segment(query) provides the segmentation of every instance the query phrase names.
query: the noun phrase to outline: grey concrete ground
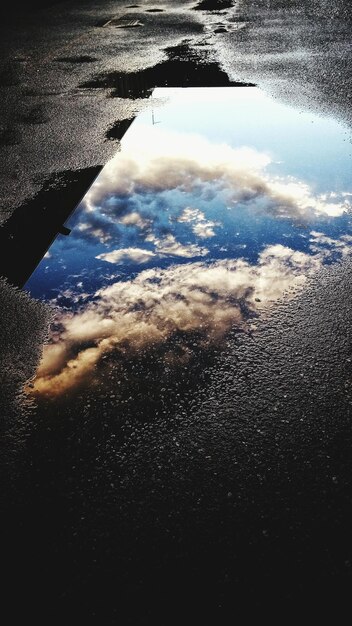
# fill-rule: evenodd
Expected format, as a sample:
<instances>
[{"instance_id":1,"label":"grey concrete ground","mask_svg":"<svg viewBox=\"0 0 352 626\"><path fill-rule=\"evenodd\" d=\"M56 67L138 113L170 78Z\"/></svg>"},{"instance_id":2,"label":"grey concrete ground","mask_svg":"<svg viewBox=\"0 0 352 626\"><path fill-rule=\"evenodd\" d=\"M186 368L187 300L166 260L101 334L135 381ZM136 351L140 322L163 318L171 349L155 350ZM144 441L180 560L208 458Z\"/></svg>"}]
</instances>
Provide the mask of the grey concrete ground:
<instances>
[{"instance_id":1,"label":"grey concrete ground","mask_svg":"<svg viewBox=\"0 0 352 626\"><path fill-rule=\"evenodd\" d=\"M117 422L113 413L97 421L92 398L80 400L73 406L44 407L41 413L19 411L16 394L35 368L45 333L48 311L9 286L1 284L7 323L2 337L4 401L3 420L6 433L2 507L5 524L3 554L7 577L6 591L15 624L27 614L46 622L114 624L232 624L242 611L273 614L275 609L285 607L284 622L295 607L303 620L305 601L316 614L348 606L351 584L352 544L350 346L350 264L346 261L322 271L300 298L279 306L271 320L263 324L256 338L231 336L226 349L205 368L183 404L170 406L168 417L148 423ZM350 39L350 4L342 0L293 1L265 0L209 3L215 11L193 10L197 2L147 1L95 1L58 3L8 20L1 28L1 219L5 222L17 207L31 207L30 200L60 174L103 165L118 148L119 121L128 119L149 104L138 79L149 83L172 68L179 73L194 65L208 68L211 77L256 84L280 100L351 122ZM142 21L144 26L124 30L102 25L113 16L127 15ZM131 97L120 87L127 74L131 80ZM170 398L177 397L170 381Z\"/></svg>"}]
</instances>

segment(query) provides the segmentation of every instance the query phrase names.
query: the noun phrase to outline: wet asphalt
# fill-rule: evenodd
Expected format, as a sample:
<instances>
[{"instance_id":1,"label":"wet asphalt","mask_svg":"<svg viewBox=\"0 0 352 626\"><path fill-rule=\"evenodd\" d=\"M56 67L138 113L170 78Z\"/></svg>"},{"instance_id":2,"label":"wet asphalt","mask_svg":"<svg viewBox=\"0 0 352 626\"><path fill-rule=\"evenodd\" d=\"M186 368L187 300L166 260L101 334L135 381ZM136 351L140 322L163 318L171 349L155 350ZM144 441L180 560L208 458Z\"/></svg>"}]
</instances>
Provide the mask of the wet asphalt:
<instances>
[{"instance_id":1,"label":"wet asphalt","mask_svg":"<svg viewBox=\"0 0 352 626\"><path fill-rule=\"evenodd\" d=\"M3 611L10 610L10 624L34 617L39 623L156 624L240 624L265 615L286 621L294 614L305 620L310 609L314 619L331 610L339 624L338 610L348 607L352 580L351 401L350 263L346 261L322 271L305 292L290 302L282 302L254 336L233 333L222 351L192 362L181 378L162 376L155 356L152 379L143 382L136 373L133 391L137 402L117 411L113 395L114 376L99 390L56 406L23 407L17 396L23 382L34 372L48 323L48 310L2 282L1 296L6 315L2 337L3 521ZM348 2L265 2L207 3L212 11L194 10L195 2L126 2L65 2L9 18L1 30L1 129L2 221L17 234L26 213L26 230L32 227L27 211L34 211L33 237L40 227L43 207L64 190L69 206L77 191L77 181L86 180L115 153L127 121L148 105L147 98L154 84L255 83L275 97L304 110L308 108L350 123L350 11ZM105 24L113 16L127 14L144 23L140 28L119 29ZM20 258L26 244L17 238L12 259ZM61 214L52 231L54 237L66 215Z\"/></svg>"}]
</instances>

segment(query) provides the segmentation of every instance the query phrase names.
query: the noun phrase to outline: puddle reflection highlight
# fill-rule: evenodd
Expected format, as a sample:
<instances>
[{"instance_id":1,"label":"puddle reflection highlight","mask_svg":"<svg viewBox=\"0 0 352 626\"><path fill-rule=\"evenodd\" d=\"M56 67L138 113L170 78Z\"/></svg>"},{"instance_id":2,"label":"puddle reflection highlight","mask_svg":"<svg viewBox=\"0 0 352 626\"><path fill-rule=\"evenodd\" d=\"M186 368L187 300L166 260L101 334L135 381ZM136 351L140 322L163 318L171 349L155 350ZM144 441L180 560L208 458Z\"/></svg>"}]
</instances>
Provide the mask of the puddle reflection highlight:
<instances>
[{"instance_id":1,"label":"puddle reflection highlight","mask_svg":"<svg viewBox=\"0 0 352 626\"><path fill-rule=\"evenodd\" d=\"M351 160L349 137L345 128L330 118L326 119L277 103L255 88L200 88L176 89L159 88L153 92L154 106L135 120L122 141L121 151L107 164L67 224L72 231L69 237L57 239L26 286L33 296L49 300L56 308L55 324L34 384L34 392L48 397L57 396L98 380L101 362L107 358L121 359L160 346L160 357L166 364L187 363L195 346L203 348L221 344L221 340L232 327L247 330L254 327L253 319L284 295L292 296L325 264L340 260L350 254L352 239L350 224L351 191L350 186Z\"/></svg>"}]
</instances>

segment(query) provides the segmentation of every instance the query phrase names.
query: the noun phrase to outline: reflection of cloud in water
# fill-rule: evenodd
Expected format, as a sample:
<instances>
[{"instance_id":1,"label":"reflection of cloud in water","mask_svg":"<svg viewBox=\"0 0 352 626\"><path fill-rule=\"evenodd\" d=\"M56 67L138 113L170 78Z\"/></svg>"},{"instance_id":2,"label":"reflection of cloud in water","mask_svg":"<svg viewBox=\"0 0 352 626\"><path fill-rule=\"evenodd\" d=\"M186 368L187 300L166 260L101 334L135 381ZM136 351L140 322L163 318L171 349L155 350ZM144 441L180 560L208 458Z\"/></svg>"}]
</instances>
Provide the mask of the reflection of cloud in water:
<instances>
[{"instance_id":1,"label":"reflection of cloud in water","mask_svg":"<svg viewBox=\"0 0 352 626\"><path fill-rule=\"evenodd\" d=\"M311 233L316 253L311 255L291 249L279 244L266 247L259 256L258 264L253 265L242 259L221 260L210 263L200 262L170 266L166 269L153 268L141 272L133 279L116 283L97 292L94 300L88 303L75 313L58 313L58 320L61 330L45 348L42 362L35 383L35 392L50 396L58 395L94 378L95 368L103 356L114 351L129 354L163 342L179 331L186 333L202 332L204 344L216 342L234 325L245 328L247 310L255 312L272 301L277 301L287 289L303 286L307 277L318 271L329 253L323 240L319 248L319 233ZM345 252L344 246L348 243L344 237L342 248L338 239L330 252Z\"/></svg>"},{"instance_id":2,"label":"reflection of cloud in water","mask_svg":"<svg viewBox=\"0 0 352 626\"><path fill-rule=\"evenodd\" d=\"M315 194L307 183L290 177L278 177L269 172L268 167L274 163L269 155L247 147L233 148L225 144L215 144L197 135L176 133L140 125L138 137L126 138L123 149L105 168L84 199L86 221L94 217L96 209L103 210L105 217L115 217L135 202L136 194L157 194L164 191L177 189L181 191L194 192L197 196L208 197L210 192L208 183L212 183L212 194L216 193L216 185L225 192L229 202L235 207L237 203L249 205L275 216L301 220L319 216L338 217L351 207L347 193ZM195 209L189 209L189 213L183 213L178 221L193 223L195 233L202 237L213 236L212 228L215 224L206 222L199 213L192 213ZM114 202L114 198L125 198L124 204Z\"/></svg>"},{"instance_id":3,"label":"reflection of cloud in water","mask_svg":"<svg viewBox=\"0 0 352 626\"><path fill-rule=\"evenodd\" d=\"M151 225L151 221L147 219L144 219L138 212L134 211L132 212L127 214L121 217L119 220L120 223L126 226L134 226L139 228L143 230L147 228Z\"/></svg>"},{"instance_id":4,"label":"reflection of cloud in water","mask_svg":"<svg viewBox=\"0 0 352 626\"><path fill-rule=\"evenodd\" d=\"M139 264L145 263L151 260L156 255L151 251L145 249L135 248L122 248L106 253L100 254L95 258L100 259L110 263L119 264L126 262L131 262Z\"/></svg>"},{"instance_id":5,"label":"reflection of cloud in water","mask_svg":"<svg viewBox=\"0 0 352 626\"><path fill-rule=\"evenodd\" d=\"M119 264L131 262L138 264L146 263L155 257L174 257L191 258L208 255L208 250L195 244L182 244L176 240L177 239L171 234L161 239L158 239L152 235L148 235L148 242L155 244L155 252L144 249L136 248L127 248L117 249L107 253L100 254L95 258L112 263Z\"/></svg>"},{"instance_id":6,"label":"reflection of cloud in water","mask_svg":"<svg viewBox=\"0 0 352 626\"><path fill-rule=\"evenodd\" d=\"M219 225L219 223L206 219L204 212L196 208L186 207L181 214L177 220L180 223L192 223L192 230L198 237L203 238L209 238L215 236L214 227Z\"/></svg>"},{"instance_id":7,"label":"reflection of cloud in water","mask_svg":"<svg viewBox=\"0 0 352 626\"><path fill-rule=\"evenodd\" d=\"M198 256L204 256L208 254L208 250L199 246L195 244L188 244L184 245L177 241L175 237L171 234L161 239L155 238L154 240L158 254L161 256L174 256L179 257L190 258Z\"/></svg>"},{"instance_id":8,"label":"reflection of cloud in water","mask_svg":"<svg viewBox=\"0 0 352 626\"><path fill-rule=\"evenodd\" d=\"M315 231L311 231L310 236L310 248L313 252L317 252L329 256L331 252L331 249L335 249L343 257L345 257L351 253L352 236L347 234L341 236L340 239L335 239L327 236L323 233Z\"/></svg>"}]
</instances>

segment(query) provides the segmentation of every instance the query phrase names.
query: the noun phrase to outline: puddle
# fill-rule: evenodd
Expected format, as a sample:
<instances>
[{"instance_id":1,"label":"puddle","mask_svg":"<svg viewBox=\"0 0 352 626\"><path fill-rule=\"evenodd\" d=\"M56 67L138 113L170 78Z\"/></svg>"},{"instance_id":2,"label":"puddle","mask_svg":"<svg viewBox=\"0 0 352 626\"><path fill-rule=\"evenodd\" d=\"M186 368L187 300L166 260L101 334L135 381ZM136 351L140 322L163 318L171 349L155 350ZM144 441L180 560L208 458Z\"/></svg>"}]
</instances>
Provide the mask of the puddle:
<instances>
[{"instance_id":1,"label":"puddle","mask_svg":"<svg viewBox=\"0 0 352 626\"><path fill-rule=\"evenodd\" d=\"M149 98L156 85L163 87L215 87L238 86L250 86L250 83L243 83L230 81L227 74L221 69L218 63L210 61L205 55L201 55L185 44L166 49L168 60L140 71L128 73L120 72L110 72L96 77L81 84L80 88L98 88L111 89L111 97L128 98Z\"/></svg>"},{"instance_id":2,"label":"puddle","mask_svg":"<svg viewBox=\"0 0 352 626\"><path fill-rule=\"evenodd\" d=\"M283 297L292 299L323 266L340 261L351 253L350 181L351 155L346 129L330 118L319 117L275 102L256 88L155 88L150 108L135 119L122 139L120 152L105 166L66 225L72 234L57 239L25 287L35 297L51 303L56 309L56 320L33 388L38 397L57 398L78 390L93 388L96 401L98 387L107 404L123 403L123 411L156 413L179 401L181 381L190 376L190 367L204 363L213 350L218 350L230 329L255 334L257 319L267 314ZM162 382L170 380L174 391L171 395ZM118 391L108 395L112 379ZM174 378L175 367L181 374Z\"/></svg>"},{"instance_id":3,"label":"puddle","mask_svg":"<svg viewBox=\"0 0 352 626\"><path fill-rule=\"evenodd\" d=\"M69 171L56 173L47 180L42 189L35 197L18 208L0 229L0 275L8 279L11 284L22 287L44 255L50 244L61 230L63 222L67 219L91 184L101 168L94 167L79 171ZM150 97L155 85L186 86L196 86L209 85L216 86L243 85L230 81L226 73L222 71L217 63L209 61L208 56L193 50L186 44L166 49L168 60L155 66L139 72L130 73L114 72L100 75L80 87L85 88L104 88L111 89L111 96L116 97L134 99ZM24 124L40 125L47 121L40 107L35 107L23 114L18 121ZM106 140L120 140L133 120L125 119L117 122L106 131ZM0 138L3 145L13 145L19 142L20 136L18 130L4 128ZM76 62L74 57L58 59L67 62ZM17 260L21 249L21 263Z\"/></svg>"},{"instance_id":4,"label":"puddle","mask_svg":"<svg viewBox=\"0 0 352 626\"><path fill-rule=\"evenodd\" d=\"M233 0L202 0L193 8L196 10L213 11L217 11L225 9L232 8L234 4Z\"/></svg>"}]
</instances>

